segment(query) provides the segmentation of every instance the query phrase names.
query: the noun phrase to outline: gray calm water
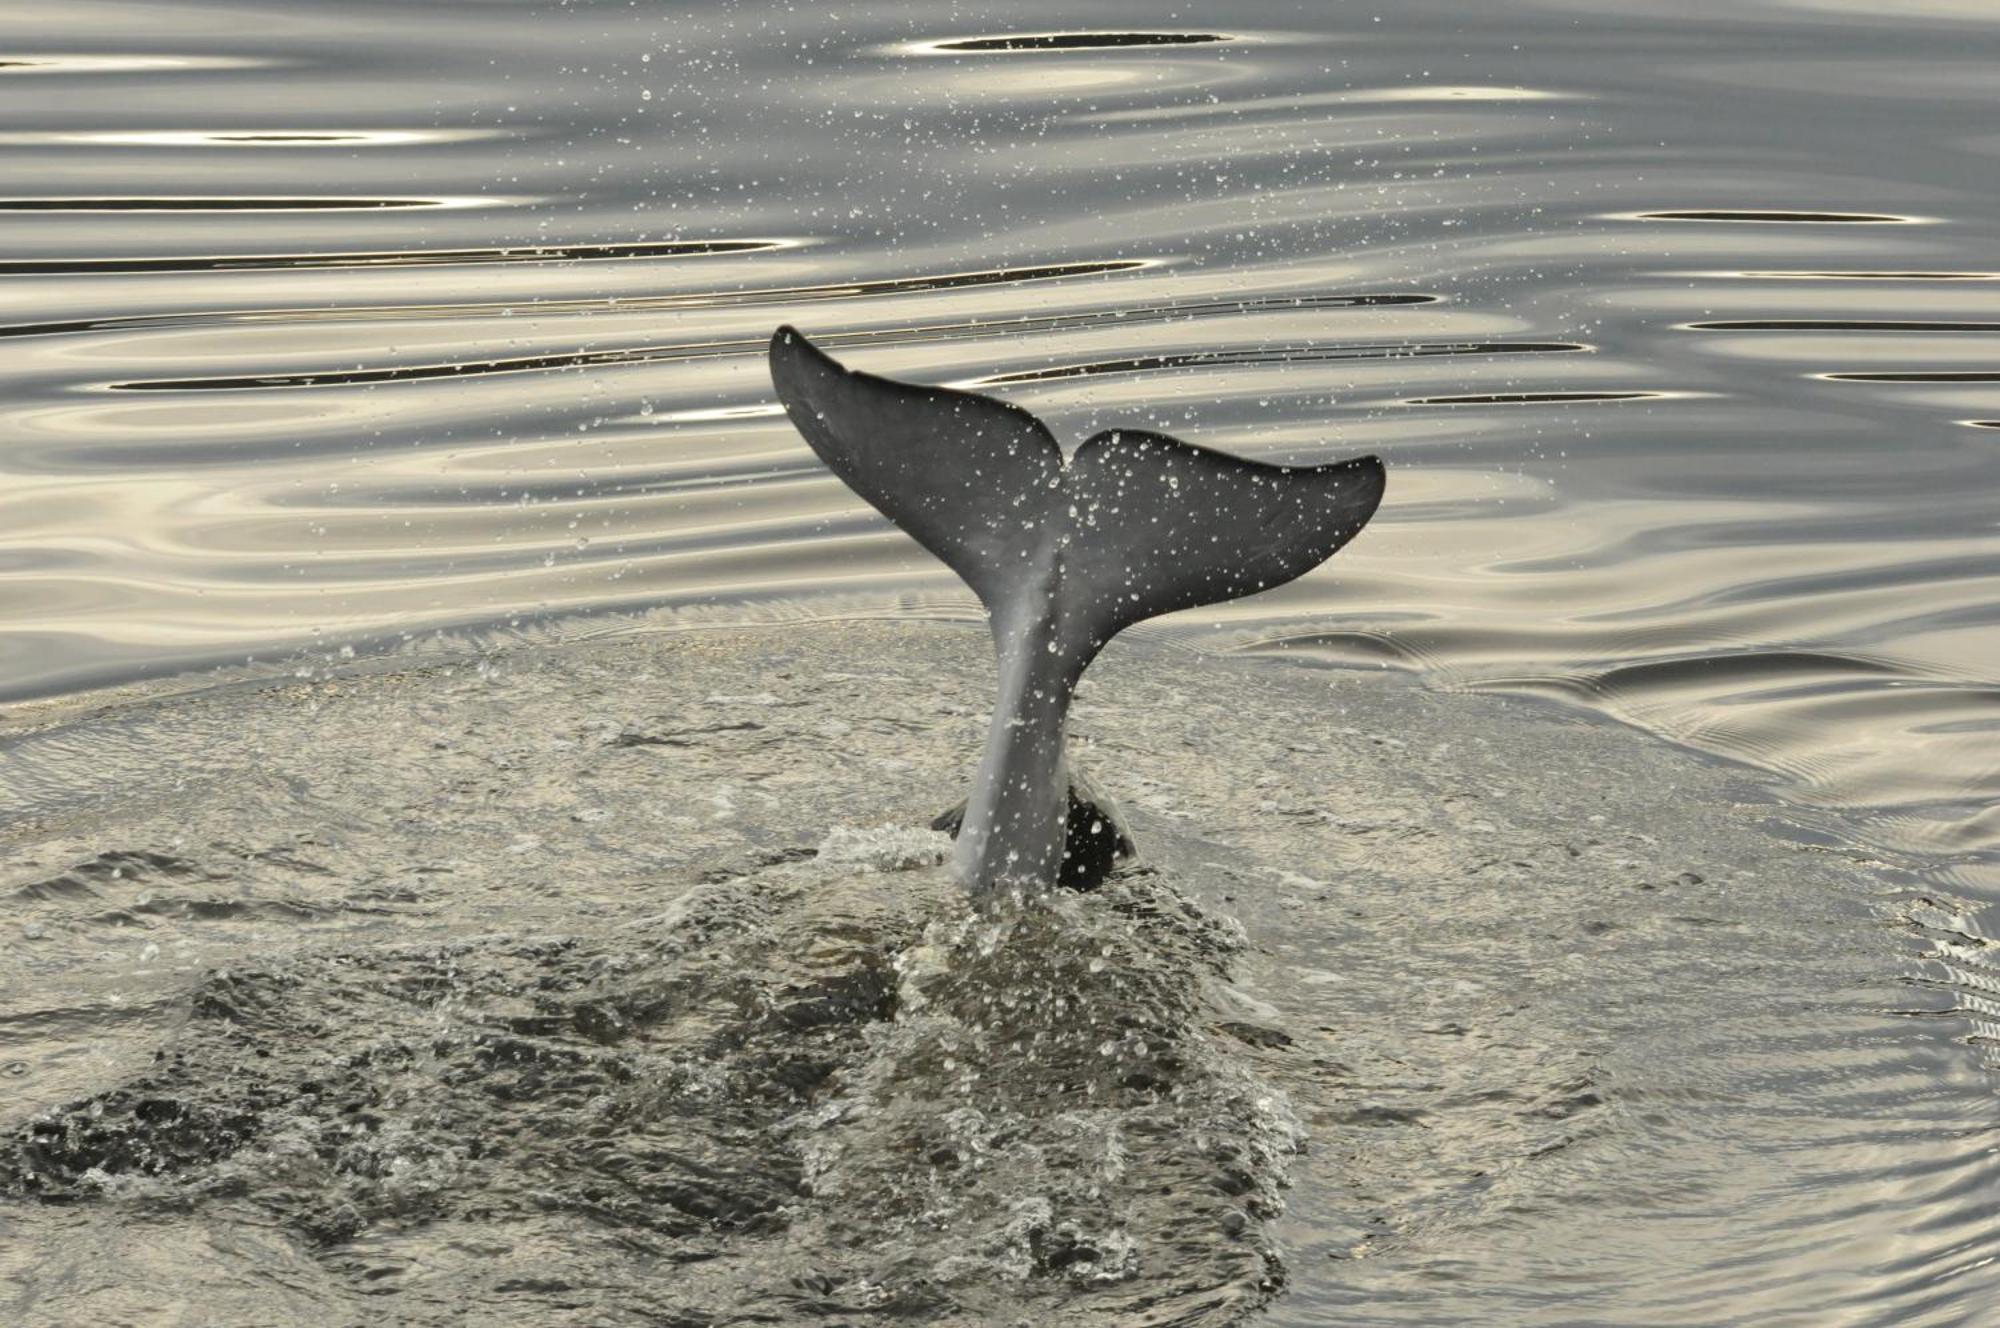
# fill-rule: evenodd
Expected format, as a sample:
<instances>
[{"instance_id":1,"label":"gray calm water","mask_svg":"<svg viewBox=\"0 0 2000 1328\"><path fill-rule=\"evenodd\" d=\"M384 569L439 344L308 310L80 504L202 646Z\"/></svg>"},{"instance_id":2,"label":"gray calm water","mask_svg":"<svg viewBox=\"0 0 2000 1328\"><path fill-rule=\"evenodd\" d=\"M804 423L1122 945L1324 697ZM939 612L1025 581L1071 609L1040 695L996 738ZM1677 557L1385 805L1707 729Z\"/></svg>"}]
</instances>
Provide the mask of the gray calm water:
<instances>
[{"instance_id":1,"label":"gray calm water","mask_svg":"<svg viewBox=\"0 0 2000 1328\"><path fill-rule=\"evenodd\" d=\"M1873 869L1914 933L1907 1013L1905 1026L1977 1067L1995 1033L1985 907L2000 899L2000 623L1992 588L2000 560L2000 6L1989 0L1515 0L1501 4L1235 4L1215 14L1129 4L1015 6L219 3L9 5L0 34L0 699L16 701L220 663L430 648L435 642L839 616L971 617L957 581L822 471L771 400L761 341L789 320L858 368L991 390L1074 436L1129 421L1271 460L1382 454L1392 487L1371 530L1325 569L1277 592L1153 626L1196 646L1416 673L1434 686L1527 692L1591 709L1748 768L1778 802L1780 831ZM1991 1180L1921 1169L1873 1135L1883 1175L1855 1229L1917 1232L1907 1266L1881 1235L1885 1293L1798 1322L1980 1322L1981 1303L1947 1273L1976 1271ZM1914 1118L1989 1137L1915 1079L1874 1077L1867 1092L1908 1094Z\"/></svg>"}]
</instances>

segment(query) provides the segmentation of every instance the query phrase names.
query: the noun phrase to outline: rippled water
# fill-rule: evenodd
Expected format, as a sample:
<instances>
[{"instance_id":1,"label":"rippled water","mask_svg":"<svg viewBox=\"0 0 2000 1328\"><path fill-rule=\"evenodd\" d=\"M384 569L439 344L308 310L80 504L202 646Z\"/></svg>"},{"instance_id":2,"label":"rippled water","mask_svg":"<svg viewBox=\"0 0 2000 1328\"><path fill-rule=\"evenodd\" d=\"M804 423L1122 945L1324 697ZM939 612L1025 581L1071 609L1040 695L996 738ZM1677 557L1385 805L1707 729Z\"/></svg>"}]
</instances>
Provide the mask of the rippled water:
<instances>
[{"instance_id":1,"label":"rippled water","mask_svg":"<svg viewBox=\"0 0 2000 1328\"><path fill-rule=\"evenodd\" d=\"M849 614L969 615L957 582L823 472L772 403L759 348L787 320L862 368L991 389L1074 437L1127 420L1257 456L1317 461L1372 450L1391 464L1390 496L1370 532L1322 571L1278 592L1160 624L1203 644L1416 670L1437 684L1553 694L1769 773L1799 837L1868 856L1924 905L1925 981L1982 1020L1994 983L1980 910L2000 895L2000 619L1992 590L2000 559L1999 8L1982 0L1228 6L1225 29L1160 6L1093 5L1094 36L1061 7L302 3L263 7L73 2L8 14L0 68L0 698L20 699L201 664L423 644L438 630L589 633L611 625Z\"/></svg>"}]
</instances>

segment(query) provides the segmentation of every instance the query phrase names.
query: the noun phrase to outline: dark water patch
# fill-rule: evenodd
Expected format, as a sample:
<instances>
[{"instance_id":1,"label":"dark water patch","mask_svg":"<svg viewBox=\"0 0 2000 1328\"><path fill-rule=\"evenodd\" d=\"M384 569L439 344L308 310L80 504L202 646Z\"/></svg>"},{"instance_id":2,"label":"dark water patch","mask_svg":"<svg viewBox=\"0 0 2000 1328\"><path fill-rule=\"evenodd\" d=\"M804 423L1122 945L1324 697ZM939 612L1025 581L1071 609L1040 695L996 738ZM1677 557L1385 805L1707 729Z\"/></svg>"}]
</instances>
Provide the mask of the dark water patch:
<instances>
[{"instance_id":1,"label":"dark water patch","mask_svg":"<svg viewBox=\"0 0 2000 1328\"><path fill-rule=\"evenodd\" d=\"M1793 211L1775 210L1711 210L1673 210L1651 211L1631 214L1633 219L1655 221L1747 223L1865 224L1912 224L1921 219L1899 215L1847 212Z\"/></svg>"},{"instance_id":2,"label":"dark water patch","mask_svg":"<svg viewBox=\"0 0 2000 1328\"><path fill-rule=\"evenodd\" d=\"M1791 683L1815 683L1837 678L1901 678L1906 671L1884 662L1842 654L1804 650L1755 650L1710 654L1627 665L1603 671L1590 680L1588 685L1602 694L1758 686Z\"/></svg>"},{"instance_id":3,"label":"dark water patch","mask_svg":"<svg viewBox=\"0 0 2000 1328\"><path fill-rule=\"evenodd\" d=\"M0 1186L26 1196L52 1192L51 1178L60 1177L72 1187L92 1172L107 1177L164 1175L227 1158L259 1133L261 1117L280 1102L267 1092L245 1093L227 1111L189 1101L190 1094L175 1085L161 1091L117 1090L94 1099L88 1116L34 1122L11 1143L10 1156L0 1156Z\"/></svg>"},{"instance_id":4,"label":"dark water patch","mask_svg":"<svg viewBox=\"0 0 2000 1328\"><path fill-rule=\"evenodd\" d=\"M1857 281L1978 282L2000 280L2000 272L1912 270L1749 270L1726 274L1735 277L1755 279Z\"/></svg>"},{"instance_id":5,"label":"dark water patch","mask_svg":"<svg viewBox=\"0 0 2000 1328\"><path fill-rule=\"evenodd\" d=\"M564 1286L603 1308L645 1306L652 1321L820 1322L834 1305L844 1321L986 1322L999 1309L1045 1323L1240 1322L1283 1281L1263 1226L1274 1214L1295 1128L1271 1094L1230 1063L1202 1030L1208 987L1240 943L1234 933L1143 872L1118 877L1085 904L966 913L960 892L936 869L841 873L810 863L729 875L604 938L491 936L476 944L339 949L207 974L185 998L187 1016L147 1066L114 1085L15 1125L0 1142L0 1192L69 1205L159 1205L226 1223L246 1207L316 1249L350 1294L380 1295L383 1246L420 1258L461 1225L560 1223L571 1264ZM683 1276L660 1278L656 1258L667 1251Z\"/></svg>"},{"instance_id":6,"label":"dark water patch","mask_svg":"<svg viewBox=\"0 0 2000 1328\"><path fill-rule=\"evenodd\" d=\"M1804 319L1758 319L1709 321L1681 324L1685 330L1744 331L1842 331L1940 333L2000 333L2000 321L1856 319Z\"/></svg>"},{"instance_id":7,"label":"dark water patch","mask_svg":"<svg viewBox=\"0 0 2000 1328\"><path fill-rule=\"evenodd\" d=\"M48 902L67 899L78 899L94 897L97 892L91 884L74 876L62 875L44 880L30 882L15 888L10 894L14 900L26 902Z\"/></svg>"},{"instance_id":8,"label":"dark water patch","mask_svg":"<svg viewBox=\"0 0 2000 1328\"><path fill-rule=\"evenodd\" d=\"M135 1001L121 994L119 998L91 1004L66 1004L0 1014L0 1039L90 1040L99 1037L108 1028L126 1023L139 1022L184 1010L184 1000L176 993Z\"/></svg>"},{"instance_id":9,"label":"dark water patch","mask_svg":"<svg viewBox=\"0 0 2000 1328\"><path fill-rule=\"evenodd\" d=\"M136 381L111 384L113 391L231 391L364 385L497 375L625 364L674 362L754 353L766 344L762 338L666 346L629 347L610 350L555 353L495 359L283 375L238 376ZM821 338L828 344L845 344L839 337Z\"/></svg>"},{"instance_id":10,"label":"dark water patch","mask_svg":"<svg viewBox=\"0 0 2000 1328\"><path fill-rule=\"evenodd\" d=\"M448 200L422 198L301 197L156 197L0 198L0 212L267 212L369 210L444 207Z\"/></svg>"},{"instance_id":11,"label":"dark water patch","mask_svg":"<svg viewBox=\"0 0 2000 1328\"><path fill-rule=\"evenodd\" d=\"M108 385L121 391L226 391L375 384L645 363L673 362L763 353L765 337L706 342L552 353L494 359L293 374L133 381ZM1331 295L1278 297L945 323L867 332L822 334L817 340L825 346L868 346L961 340L1081 329L1105 325L1129 326L1251 313L1374 307L1429 303L1438 297L1421 295ZM1501 353L1524 350L1585 349L1569 343L1407 343L1389 347L1341 348L1308 347L1286 352L1206 352L1146 361L1104 362L1150 368L1177 367L1173 362L1225 364L1256 363L1279 360L1395 358L1447 354ZM1089 365L981 379L986 384L1027 381L1122 370Z\"/></svg>"},{"instance_id":12,"label":"dark water patch","mask_svg":"<svg viewBox=\"0 0 2000 1328\"><path fill-rule=\"evenodd\" d=\"M1738 697L1751 690L1770 696L1792 691L1841 690L1860 682L1897 684L1908 679L1907 671L1879 661L1828 652L1779 649L1712 653L1652 660L1559 676L1499 677L1480 680L1478 687L1540 695L1595 704L1608 701L1664 701L1676 696L1694 696L1718 693Z\"/></svg>"},{"instance_id":13,"label":"dark water patch","mask_svg":"<svg viewBox=\"0 0 2000 1328\"><path fill-rule=\"evenodd\" d=\"M986 387L1106 375L1195 368L1265 364L1412 359L1433 357L1582 352L1591 348L1584 344L1566 342L1491 342L1400 343L1340 346L1302 345L1167 354L1097 361L986 376L972 381L971 386Z\"/></svg>"},{"instance_id":14,"label":"dark water patch","mask_svg":"<svg viewBox=\"0 0 2000 1328\"><path fill-rule=\"evenodd\" d=\"M81 921L98 926L148 928L165 921L190 920L209 922L306 922L325 918L331 910L327 907L301 900L194 897L164 897L155 895L134 903L90 914Z\"/></svg>"},{"instance_id":15,"label":"dark water patch","mask_svg":"<svg viewBox=\"0 0 2000 1328\"><path fill-rule=\"evenodd\" d=\"M1671 393L1643 390L1563 391L1471 394L1414 398L1403 400L1402 405L1476 405L1581 402L1607 402L1669 398Z\"/></svg>"},{"instance_id":16,"label":"dark water patch","mask_svg":"<svg viewBox=\"0 0 2000 1328\"><path fill-rule=\"evenodd\" d=\"M594 299L404 305L367 305L328 309L294 308L132 316L0 326L0 337L28 336L171 327L404 320L459 320L604 313L627 313L782 304L967 289L1131 271L1151 266L1154 260L1126 259L982 270L926 276L734 291ZM1384 302L1427 303L1439 296L1381 296L1353 298Z\"/></svg>"},{"instance_id":17,"label":"dark water patch","mask_svg":"<svg viewBox=\"0 0 2000 1328\"><path fill-rule=\"evenodd\" d=\"M1776 595L1805 597L1837 593L1841 591L1945 585L1955 581L1976 582L2000 578L2000 552L1988 554L1955 553L1946 557L1928 559L1911 556L1858 569L1852 568L1799 572L1782 576L1747 580L1728 589L1708 592L1702 599L1708 605L1755 604ZM1718 539L1715 547L1726 547L1727 534ZM1866 532L1856 531L1853 537L1866 538Z\"/></svg>"},{"instance_id":18,"label":"dark water patch","mask_svg":"<svg viewBox=\"0 0 2000 1328\"><path fill-rule=\"evenodd\" d=\"M483 506L498 503L556 503L575 497L575 484L552 481L527 481L515 477L443 486L385 485L346 485L339 493L338 502L385 509ZM775 465L764 461L703 463L696 473L681 472L656 477L632 476L598 488L605 497L638 498L670 494L689 494L791 481L819 482L825 478L824 466L814 461ZM302 491L272 495L266 500L274 509L313 510L328 506L330 495ZM203 453L207 459L226 459L229 453Z\"/></svg>"},{"instance_id":19,"label":"dark water patch","mask_svg":"<svg viewBox=\"0 0 2000 1328\"><path fill-rule=\"evenodd\" d=\"M685 240L621 243L335 253L92 258L0 259L0 275L74 275L397 267L421 267L674 258L759 252L787 247L786 240ZM142 317L0 329L0 335L25 335L40 330L95 330L108 327L155 326Z\"/></svg>"},{"instance_id":20,"label":"dark water patch","mask_svg":"<svg viewBox=\"0 0 2000 1328\"><path fill-rule=\"evenodd\" d=\"M137 886L164 879L175 880L207 876L205 872L190 860L149 850L112 850L73 865L53 876L25 883L11 890L12 898L25 901L98 898L106 888Z\"/></svg>"},{"instance_id":21,"label":"dark water patch","mask_svg":"<svg viewBox=\"0 0 2000 1328\"><path fill-rule=\"evenodd\" d=\"M1849 371L1824 373L1817 376L1825 380L1834 381L1887 383L2000 383L2000 370L1935 370L1931 371Z\"/></svg>"},{"instance_id":22,"label":"dark water patch","mask_svg":"<svg viewBox=\"0 0 2000 1328\"><path fill-rule=\"evenodd\" d=\"M1130 31L1024 34L955 39L923 44L925 50L976 53L1065 51L1216 44L1234 40L1226 34L1197 32Z\"/></svg>"},{"instance_id":23,"label":"dark water patch","mask_svg":"<svg viewBox=\"0 0 2000 1328\"><path fill-rule=\"evenodd\" d=\"M1236 647L1231 653L1253 658L1266 658L1274 662L1312 667L1323 663L1335 666L1415 670L1430 662L1420 651L1384 632L1346 631L1342 632L1311 632L1274 635Z\"/></svg>"}]
</instances>

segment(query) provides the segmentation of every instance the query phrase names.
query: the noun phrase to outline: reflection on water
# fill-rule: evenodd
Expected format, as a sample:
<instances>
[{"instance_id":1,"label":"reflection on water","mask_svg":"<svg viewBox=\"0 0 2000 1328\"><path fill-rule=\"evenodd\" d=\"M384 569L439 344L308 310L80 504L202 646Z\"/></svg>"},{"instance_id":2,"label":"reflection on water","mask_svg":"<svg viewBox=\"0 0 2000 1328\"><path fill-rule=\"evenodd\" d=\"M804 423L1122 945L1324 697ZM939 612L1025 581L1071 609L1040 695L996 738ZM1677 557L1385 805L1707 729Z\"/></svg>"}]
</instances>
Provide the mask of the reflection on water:
<instances>
[{"instance_id":1,"label":"reflection on water","mask_svg":"<svg viewBox=\"0 0 2000 1328\"><path fill-rule=\"evenodd\" d=\"M942 290L1137 269L1152 265L1146 260L1115 260L1101 262L1053 265L732 292L693 292L679 295L614 297L598 300L535 300L532 312L544 316L554 313L627 313L674 308L707 308L746 304L782 304L821 299L846 299L870 295ZM0 328L0 336L34 335L131 327L196 326L224 323L273 323L429 319L447 315L455 320L515 317L520 310L517 303L448 305L371 305L329 308L268 309L109 317L77 322L34 323ZM374 267L376 255L235 256L221 260L191 260L202 265L215 261L225 268L347 266ZM772 240L678 242L658 256L738 252L789 247L796 242ZM1311 297L1356 302L1426 303L1437 297L1412 295L1367 297ZM428 263L428 253L383 256L394 266ZM70 260L47 260L53 265L36 271L77 271ZM139 259L127 270L150 271L162 260ZM1102 316L1124 317L1122 309ZM1080 315L1062 315L1072 322Z\"/></svg>"},{"instance_id":2,"label":"reflection on water","mask_svg":"<svg viewBox=\"0 0 2000 1328\"><path fill-rule=\"evenodd\" d=\"M0 212L220 212L237 211L262 212L329 211L457 206L476 206L484 200L473 198L455 200L420 198L348 198L324 196L186 197L161 195L138 197L94 197L0 198Z\"/></svg>"},{"instance_id":3,"label":"reflection on water","mask_svg":"<svg viewBox=\"0 0 2000 1328\"><path fill-rule=\"evenodd\" d=\"M912 43L903 48L911 52L964 53L1027 52L1050 52L1137 47L1200 45L1232 40L1226 34L1142 31L1138 32L1071 32L967 37Z\"/></svg>"},{"instance_id":4,"label":"reflection on water","mask_svg":"<svg viewBox=\"0 0 2000 1328\"><path fill-rule=\"evenodd\" d=\"M1552 391L1474 394L1410 398L1405 405L1473 405L1524 404L1556 402L1628 401L1666 398L1677 394L1664 391Z\"/></svg>"},{"instance_id":5,"label":"reflection on water","mask_svg":"<svg viewBox=\"0 0 2000 1328\"><path fill-rule=\"evenodd\" d=\"M1764 210L1678 210L1643 212L1632 215L1638 220L1751 223L1879 224L1916 222L1919 218L1861 213Z\"/></svg>"},{"instance_id":6,"label":"reflection on water","mask_svg":"<svg viewBox=\"0 0 2000 1328\"><path fill-rule=\"evenodd\" d=\"M2000 398L1991 58L2000 10L1983 2L1581 5L1232 6L1227 32L1190 30L1127 2L1092 11L1093 32L1045 0L932 22L911 11L775 6L294 5L250 25L230 6L187 0L138 29L123 6L84 0L11 17L0 59L0 698L20 699L249 656L419 646L435 632L589 631L613 613L655 624L827 614L970 615L963 588L822 471L772 404L759 352L772 326L790 320L867 370L990 388L1076 437L1125 421L1279 461L1381 453L1395 474L1376 526L1335 564L1275 593L1159 624L1199 642L1563 698L1768 773L1801 841L1870 856L1951 925L1932 995L1975 1008L1984 907L2000 898L2000 619L1993 493Z\"/></svg>"},{"instance_id":7,"label":"reflection on water","mask_svg":"<svg viewBox=\"0 0 2000 1328\"><path fill-rule=\"evenodd\" d=\"M405 266L433 266L463 264L573 262L621 259L644 259L742 253L784 247L784 240L704 240L454 249L430 249L396 252L206 255L127 258L89 256L48 259L0 260L0 274L86 274Z\"/></svg>"}]
</instances>

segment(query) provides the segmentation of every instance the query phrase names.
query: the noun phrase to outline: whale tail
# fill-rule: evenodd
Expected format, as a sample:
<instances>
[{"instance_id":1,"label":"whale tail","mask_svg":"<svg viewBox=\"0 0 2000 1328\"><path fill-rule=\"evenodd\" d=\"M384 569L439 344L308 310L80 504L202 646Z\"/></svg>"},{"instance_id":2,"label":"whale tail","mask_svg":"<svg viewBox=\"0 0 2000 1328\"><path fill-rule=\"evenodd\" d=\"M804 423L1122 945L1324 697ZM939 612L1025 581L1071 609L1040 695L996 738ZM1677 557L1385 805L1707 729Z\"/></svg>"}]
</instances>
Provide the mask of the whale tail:
<instances>
[{"instance_id":1,"label":"whale tail","mask_svg":"<svg viewBox=\"0 0 2000 1328\"><path fill-rule=\"evenodd\" d=\"M1120 428L1091 436L1067 460L1045 425L1021 408L975 393L910 384L846 369L789 327L781 327L769 343L770 368L776 392L799 433L837 476L960 575L989 611L1000 662L1001 700L960 833L958 871L975 888L1007 881L1052 883L1060 857L1067 776L1062 732L1071 690L1096 652L1120 630L1158 614L1243 596L1285 583L1318 565L1354 537L1376 510L1384 489L1384 468L1373 456L1309 468L1276 466L1229 456L1152 432Z\"/></svg>"}]
</instances>

